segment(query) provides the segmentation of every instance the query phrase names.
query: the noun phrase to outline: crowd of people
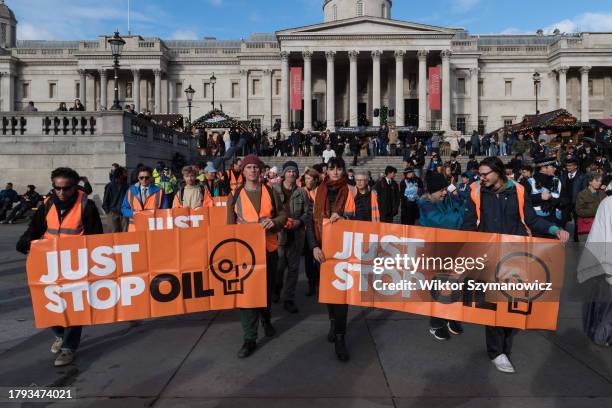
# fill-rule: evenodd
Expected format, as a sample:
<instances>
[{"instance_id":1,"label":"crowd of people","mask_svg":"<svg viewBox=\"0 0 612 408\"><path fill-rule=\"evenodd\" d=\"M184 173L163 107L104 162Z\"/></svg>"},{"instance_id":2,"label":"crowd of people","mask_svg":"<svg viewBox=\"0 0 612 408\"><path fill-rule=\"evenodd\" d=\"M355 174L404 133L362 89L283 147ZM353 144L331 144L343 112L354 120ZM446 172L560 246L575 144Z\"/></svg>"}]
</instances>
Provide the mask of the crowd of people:
<instances>
[{"instance_id":1,"label":"crowd of people","mask_svg":"<svg viewBox=\"0 0 612 408\"><path fill-rule=\"evenodd\" d=\"M259 324L263 327L265 336L272 337L276 334L271 318L272 304L280 302L287 313L299 313L296 290L300 266L303 261L308 282L307 297L315 296L319 283L319 267L326 260L322 248L322 227L324 218L334 222L345 219L460 230L553 238L565 242L572 237L565 227L572 224L574 240L584 238L589 231L600 203L612 190L610 166L604 155L586 145L568 149L556 157L537 157L532 167L519 153L506 166L499 157L490 156L479 162L472 156L464 172L457 159L458 151L445 163L435 150L425 165L423 144L419 141L409 150L400 178L398 169L388 165L383 176L376 180L366 171L348 168L343 158L333 155L307 169L300 169L296 162L288 159L280 169L268 166L255 154L233 160L230 170L222 171L209 162L204 167L193 163L182 168L178 177L161 161L153 168L140 164L131 174L117 163L112 166L102 205L112 232L131 231L135 213L157 209L213 206L215 197L227 197L227 224L260 223L266 231L268 306L260 309L242 309L239 314L245 337L237 357L246 358L256 351ZM39 203L28 228L17 245L19 251L27 253L31 241L45 237L102 233L102 223L96 205L87 198L92 186L72 169L60 168L51 173L52 189L44 198L38 195L32 185L20 198L10 184L0 192L0 218L9 213L8 220ZM510 360L515 329L487 326L485 332L486 352L498 371L512 373L515 369ZM346 340L348 305L328 305L330 326L327 338L333 345L338 361L348 361L350 356ZM54 365L61 366L72 363L80 340L82 327L57 328L52 351L59 354ZM444 341L463 332L462 323L431 317L429 332L437 340ZM21 202L17 207L11 208L15 201Z\"/></svg>"}]
</instances>

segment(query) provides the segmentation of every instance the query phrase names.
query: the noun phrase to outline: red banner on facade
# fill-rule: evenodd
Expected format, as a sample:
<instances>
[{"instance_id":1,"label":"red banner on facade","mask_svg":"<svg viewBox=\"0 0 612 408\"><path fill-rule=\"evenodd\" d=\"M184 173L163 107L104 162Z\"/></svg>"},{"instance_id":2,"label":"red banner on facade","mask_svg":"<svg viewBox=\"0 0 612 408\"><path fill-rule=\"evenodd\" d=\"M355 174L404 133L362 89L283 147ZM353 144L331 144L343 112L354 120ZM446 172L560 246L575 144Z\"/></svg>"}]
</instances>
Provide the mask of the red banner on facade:
<instances>
[{"instance_id":1,"label":"red banner on facade","mask_svg":"<svg viewBox=\"0 0 612 408\"><path fill-rule=\"evenodd\" d=\"M441 100L440 79L440 67L429 67L429 108L432 110L441 110Z\"/></svg>"},{"instance_id":2,"label":"red banner on facade","mask_svg":"<svg viewBox=\"0 0 612 408\"><path fill-rule=\"evenodd\" d=\"M290 80L291 88L290 105L292 110L301 110L302 108L303 89L302 74L302 67L292 67L290 70Z\"/></svg>"}]
</instances>

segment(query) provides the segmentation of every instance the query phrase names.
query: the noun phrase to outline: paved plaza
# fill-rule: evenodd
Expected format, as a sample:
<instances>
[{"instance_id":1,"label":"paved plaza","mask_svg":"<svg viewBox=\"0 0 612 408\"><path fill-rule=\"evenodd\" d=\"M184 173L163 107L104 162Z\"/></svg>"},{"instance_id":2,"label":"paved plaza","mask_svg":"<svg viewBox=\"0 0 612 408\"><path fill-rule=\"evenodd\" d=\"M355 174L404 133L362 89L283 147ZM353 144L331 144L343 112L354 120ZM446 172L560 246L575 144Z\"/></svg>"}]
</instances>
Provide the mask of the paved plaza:
<instances>
[{"instance_id":1,"label":"paved plaza","mask_svg":"<svg viewBox=\"0 0 612 408\"><path fill-rule=\"evenodd\" d=\"M563 303L557 332L535 331L523 332L516 338L513 360L518 371L516 375L505 375L496 371L484 352L484 328L476 325L466 325L464 334L447 342L437 342L428 334L428 318L382 310L351 307L348 340L352 358L347 364L338 362L326 337L328 322L325 307L304 296L306 289L305 281L300 282L298 301L300 314L290 316L277 304L273 311L278 336L260 341L260 349L251 357L241 361L235 356L243 341L237 311L212 312L85 328L81 346L74 365L55 369L49 348L53 338L49 330L35 330L26 279L24 257L14 252L14 242L25 228L21 225L0 227L0 364L0 386L68 386L76 388L78 400L72 403L49 404L43 406L179 407L479 407L612 407L612 350L593 345L582 333L580 303Z\"/></svg>"}]
</instances>

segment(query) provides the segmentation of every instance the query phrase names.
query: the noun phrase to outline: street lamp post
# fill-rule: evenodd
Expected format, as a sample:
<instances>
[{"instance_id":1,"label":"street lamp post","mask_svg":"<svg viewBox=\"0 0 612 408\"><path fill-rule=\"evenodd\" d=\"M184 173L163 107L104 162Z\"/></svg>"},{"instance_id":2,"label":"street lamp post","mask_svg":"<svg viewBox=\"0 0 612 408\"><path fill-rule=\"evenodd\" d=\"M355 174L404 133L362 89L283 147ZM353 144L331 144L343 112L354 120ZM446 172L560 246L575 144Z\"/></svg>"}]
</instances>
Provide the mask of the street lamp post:
<instances>
[{"instance_id":1,"label":"street lamp post","mask_svg":"<svg viewBox=\"0 0 612 408\"><path fill-rule=\"evenodd\" d=\"M191 83L186 90L183 92L185 92L188 104L189 125L191 128L192 116L192 105L193 97L196 91L192 88Z\"/></svg>"},{"instance_id":2,"label":"street lamp post","mask_svg":"<svg viewBox=\"0 0 612 408\"><path fill-rule=\"evenodd\" d=\"M119 59L121 56L123 48L125 44L125 40L121 38L118 31L116 31L113 37L108 40L114 60L114 103L110 110L120 110L122 109L119 103L118 76L119 70Z\"/></svg>"},{"instance_id":3,"label":"street lamp post","mask_svg":"<svg viewBox=\"0 0 612 408\"><path fill-rule=\"evenodd\" d=\"M536 102L536 115L539 115L538 99L539 97L539 86L541 82L541 75L537 72L536 71L533 75L534 88L535 92Z\"/></svg>"},{"instance_id":4,"label":"street lamp post","mask_svg":"<svg viewBox=\"0 0 612 408\"><path fill-rule=\"evenodd\" d=\"M215 86L217 78L215 76L213 71L211 78L210 76L210 81L212 88L212 109L215 110Z\"/></svg>"}]
</instances>

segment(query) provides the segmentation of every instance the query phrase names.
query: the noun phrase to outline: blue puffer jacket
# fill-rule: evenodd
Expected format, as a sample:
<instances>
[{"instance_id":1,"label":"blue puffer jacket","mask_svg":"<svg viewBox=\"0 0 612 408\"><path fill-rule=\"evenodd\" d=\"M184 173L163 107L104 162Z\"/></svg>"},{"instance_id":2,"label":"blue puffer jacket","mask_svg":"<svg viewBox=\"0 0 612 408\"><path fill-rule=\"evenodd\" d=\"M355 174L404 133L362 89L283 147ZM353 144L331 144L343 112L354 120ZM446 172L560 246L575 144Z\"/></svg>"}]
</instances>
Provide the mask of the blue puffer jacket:
<instances>
[{"instance_id":1,"label":"blue puffer jacket","mask_svg":"<svg viewBox=\"0 0 612 408\"><path fill-rule=\"evenodd\" d=\"M461 230L465 210L460 198L449 193L444 200L432 201L428 195L422 197L418 200L418 204L420 212L419 225L424 227L439 228L457 230Z\"/></svg>"}]
</instances>

